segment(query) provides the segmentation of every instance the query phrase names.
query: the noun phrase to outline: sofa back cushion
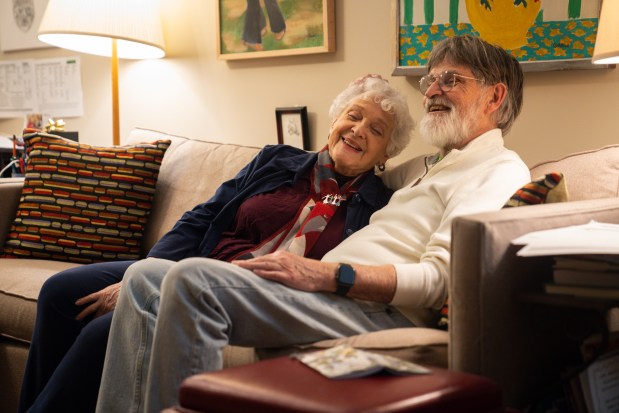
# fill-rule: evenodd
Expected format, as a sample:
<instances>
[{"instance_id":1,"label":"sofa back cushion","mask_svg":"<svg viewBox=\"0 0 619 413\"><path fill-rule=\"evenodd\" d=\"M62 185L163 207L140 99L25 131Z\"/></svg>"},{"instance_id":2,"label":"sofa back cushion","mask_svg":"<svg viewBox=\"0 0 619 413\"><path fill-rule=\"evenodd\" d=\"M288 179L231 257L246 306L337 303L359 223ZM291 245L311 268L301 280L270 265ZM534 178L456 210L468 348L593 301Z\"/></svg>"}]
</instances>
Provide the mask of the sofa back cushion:
<instances>
[{"instance_id":1,"label":"sofa back cushion","mask_svg":"<svg viewBox=\"0 0 619 413\"><path fill-rule=\"evenodd\" d=\"M171 229L184 212L203 202L207 201L215 192L221 183L234 177L258 152L261 148L218 143L172 135L152 130L138 128L133 130L129 136L128 143L152 140L168 139L172 142L165 155L159 173L154 201L148 226L147 226L143 243L143 253L147 252L161 236Z\"/></svg>"},{"instance_id":2,"label":"sofa back cushion","mask_svg":"<svg viewBox=\"0 0 619 413\"><path fill-rule=\"evenodd\" d=\"M615 197L619 196L619 145L610 145L594 150L574 153L558 160L543 162L532 167L531 172L532 177L538 177L554 171L564 174L570 201Z\"/></svg>"}]
</instances>

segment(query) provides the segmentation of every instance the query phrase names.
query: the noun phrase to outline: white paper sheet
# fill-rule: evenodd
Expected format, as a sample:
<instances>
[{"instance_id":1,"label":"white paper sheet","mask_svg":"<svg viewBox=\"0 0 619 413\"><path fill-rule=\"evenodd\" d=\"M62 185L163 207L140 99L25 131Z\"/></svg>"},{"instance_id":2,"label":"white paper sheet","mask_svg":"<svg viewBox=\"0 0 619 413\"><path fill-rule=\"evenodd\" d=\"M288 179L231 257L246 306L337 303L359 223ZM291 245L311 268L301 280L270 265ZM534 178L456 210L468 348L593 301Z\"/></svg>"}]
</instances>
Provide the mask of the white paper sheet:
<instances>
[{"instance_id":1,"label":"white paper sheet","mask_svg":"<svg viewBox=\"0 0 619 413\"><path fill-rule=\"evenodd\" d=\"M619 413L619 352L615 352L605 355L591 365L580 375L583 394L590 413Z\"/></svg>"},{"instance_id":2,"label":"white paper sheet","mask_svg":"<svg viewBox=\"0 0 619 413\"><path fill-rule=\"evenodd\" d=\"M0 118L13 118L23 116L29 113L45 113L57 118L83 116L83 97L81 81L81 64L79 56L60 58L18 60L14 61L0 61Z\"/></svg>"},{"instance_id":3,"label":"white paper sheet","mask_svg":"<svg viewBox=\"0 0 619 413\"><path fill-rule=\"evenodd\" d=\"M525 246L517 252L517 256L541 256L575 254L619 254L619 225L606 223L601 223L592 221L587 224L574 226L565 227L542 231L532 232L512 240L512 244Z\"/></svg>"},{"instance_id":4,"label":"white paper sheet","mask_svg":"<svg viewBox=\"0 0 619 413\"><path fill-rule=\"evenodd\" d=\"M339 379L355 378L369 376L383 371L388 373L397 375L420 374L429 374L431 371L425 367L393 357L370 352L344 345L340 345L324 350L315 352L293 355L293 357L298 359L302 362L328 378Z\"/></svg>"}]
</instances>

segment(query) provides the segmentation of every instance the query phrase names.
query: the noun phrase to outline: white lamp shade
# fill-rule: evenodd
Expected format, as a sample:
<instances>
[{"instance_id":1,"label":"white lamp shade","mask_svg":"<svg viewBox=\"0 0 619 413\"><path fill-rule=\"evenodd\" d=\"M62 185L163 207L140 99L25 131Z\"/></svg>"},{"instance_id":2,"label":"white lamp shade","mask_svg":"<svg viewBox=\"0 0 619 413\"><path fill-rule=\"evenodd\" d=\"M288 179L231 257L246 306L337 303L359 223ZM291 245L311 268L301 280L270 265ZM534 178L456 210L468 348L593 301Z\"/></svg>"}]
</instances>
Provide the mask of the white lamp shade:
<instances>
[{"instance_id":1,"label":"white lamp shade","mask_svg":"<svg viewBox=\"0 0 619 413\"><path fill-rule=\"evenodd\" d=\"M602 3L602 8L599 21L595 46L593 55L592 62L596 64L614 64L619 63L619 0L604 0Z\"/></svg>"},{"instance_id":2,"label":"white lamp shade","mask_svg":"<svg viewBox=\"0 0 619 413\"><path fill-rule=\"evenodd\" d=\"M165 55L158 0L49 0L48 4L39 29L38 38L43 42L59 47L84 53L110 57L112 53L112 39L116 39L118 58L135 59L160 58Z\"/></svg>"}]
</instances>

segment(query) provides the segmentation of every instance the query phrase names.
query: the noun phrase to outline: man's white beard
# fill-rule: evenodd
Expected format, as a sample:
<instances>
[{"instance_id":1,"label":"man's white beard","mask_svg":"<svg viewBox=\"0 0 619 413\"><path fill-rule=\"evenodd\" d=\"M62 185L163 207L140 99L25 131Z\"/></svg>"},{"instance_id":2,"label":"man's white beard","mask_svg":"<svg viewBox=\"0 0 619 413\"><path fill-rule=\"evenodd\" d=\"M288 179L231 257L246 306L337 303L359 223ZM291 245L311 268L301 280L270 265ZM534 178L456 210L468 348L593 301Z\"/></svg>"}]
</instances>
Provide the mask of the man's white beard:
<instances>
[{"instance_id":1,"label":"man's white beard","mask_svg":"<svg viewBox=\"0 0 619 413\"><path fill-rule=\"evenodd\" d=\"M430 99L426 102L426 108L433 104L438 104L449 107L451 109L448 114L431 114L426 111L420 123L419 132L423 141L429 144L442 149L449 150L456 148L460 148L462 143L467 141L473 128L479 102L476 102L474 106L470 106L461 111L445 98L438 97Z\"/></svg>"}]
</instances>

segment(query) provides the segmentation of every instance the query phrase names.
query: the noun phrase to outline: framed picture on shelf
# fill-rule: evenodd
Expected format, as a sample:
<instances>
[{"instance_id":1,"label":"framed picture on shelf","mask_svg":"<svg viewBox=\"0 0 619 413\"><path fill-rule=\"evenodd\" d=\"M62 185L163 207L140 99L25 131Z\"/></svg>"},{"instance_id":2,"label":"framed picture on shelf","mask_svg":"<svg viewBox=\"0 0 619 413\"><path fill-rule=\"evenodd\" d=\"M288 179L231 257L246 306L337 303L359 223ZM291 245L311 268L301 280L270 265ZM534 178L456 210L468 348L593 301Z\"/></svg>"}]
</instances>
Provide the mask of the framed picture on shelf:
<instances>
[{"instance_id":1,"label":"framed picture on shelf","mask_svg":"<svg viewBox=\"0 0 619 413\"><path fill-rule=\"evenodd\" d=\"M331 52L335 52L335 39L334 0L288 0L284 1L272 0L217 0L217 49L218 58L224 60L243 59Z\"/></svg>"},{"instance_id":2,"label":"framed picture on shelf","mask_svg":"<svg viewBox=\"0 0 619 413\"><path fill-rule=\"evenodd\" d=\"M542 71L572 69L588 69L610 67L603 65L593 65L591 61L596 37L601 5L601 0L521 1L454 0L446 1L424 0L392 0L392 11L394 22L395 68L392 75L417 76L425 74L428 57L435 43L447 37L467 34L479 37L493 44L498 44L518 59L524 71Z\"/></svg>"},{"instance_id":3,"label":"framed picture on shelf","mask_svg":"<svg viewBox=\"0 0 619 413\"><path fill-rule=\"evenodd\" d=\"M307 107L305 106L287 107L276 108L276 118L278 141L279 144L285 144L308 150L310 146Z\"/></svg>"}]
</instances>

